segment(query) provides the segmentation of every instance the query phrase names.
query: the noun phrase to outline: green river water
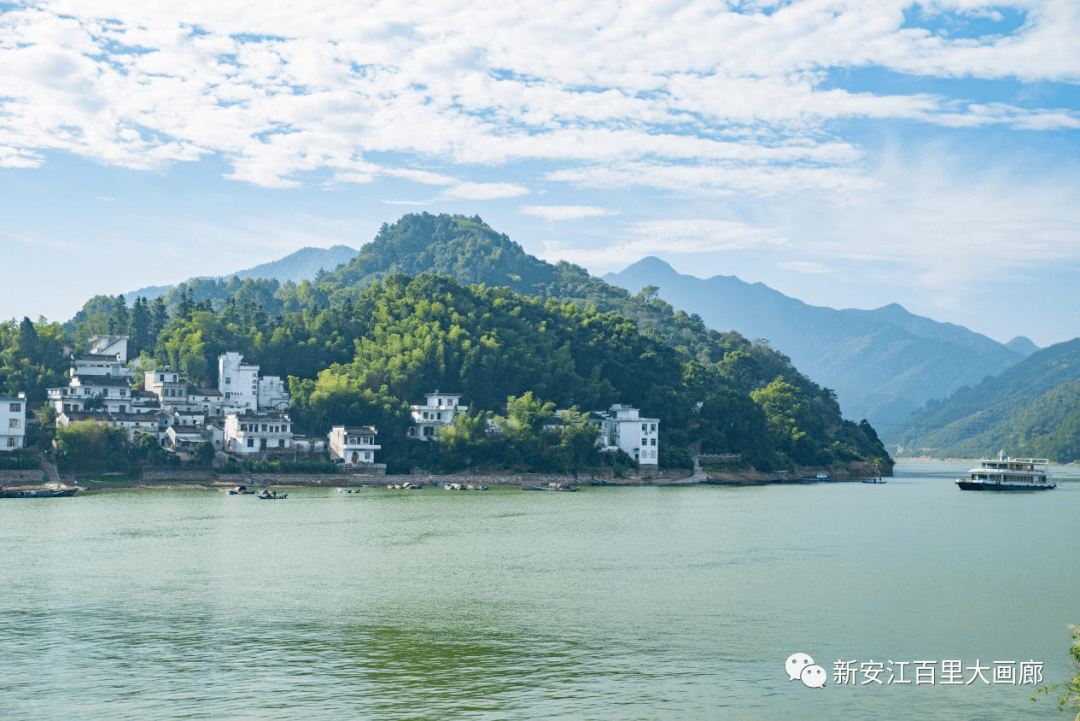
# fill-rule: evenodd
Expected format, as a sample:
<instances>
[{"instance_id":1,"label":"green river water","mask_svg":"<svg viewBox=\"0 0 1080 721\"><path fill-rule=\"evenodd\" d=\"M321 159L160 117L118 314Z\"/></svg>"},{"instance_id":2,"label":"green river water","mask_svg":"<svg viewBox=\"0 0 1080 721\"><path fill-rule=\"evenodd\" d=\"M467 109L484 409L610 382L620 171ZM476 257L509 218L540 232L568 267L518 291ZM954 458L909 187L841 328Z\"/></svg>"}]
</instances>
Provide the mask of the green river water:
<instances>
[{"instance_id":1,"label":"green river water","mask_svg":"<svg viewBox=\"0 0 1080 721\"><path fill-rule=\"evenodd\" d=\"M885 486L856 483L739 488L705 487L584 488L578 493L527 493L513 487L473 492L297 489L282 503L194 490L90 492L70 498L0 500L0 719L738 719L809 718L974 719L1063 718L1052 698L1030 703L1031 685L966 683L978 663L990 681L997 662L1040 662L1045 683L1068 679L1069 624L1080 622L1080 483L1063 483L1052 492L1016 494L960 492L951 481L970 464L909 462ZM935 684L838 684L833 674L837 660L904 668L912 681L916 661L935 661ZM784 661L794 652L808 653L829 675L824 689L788 679ZM942 684L944 660L960 661L963 684Z\"/></svg>"}]
</instances>

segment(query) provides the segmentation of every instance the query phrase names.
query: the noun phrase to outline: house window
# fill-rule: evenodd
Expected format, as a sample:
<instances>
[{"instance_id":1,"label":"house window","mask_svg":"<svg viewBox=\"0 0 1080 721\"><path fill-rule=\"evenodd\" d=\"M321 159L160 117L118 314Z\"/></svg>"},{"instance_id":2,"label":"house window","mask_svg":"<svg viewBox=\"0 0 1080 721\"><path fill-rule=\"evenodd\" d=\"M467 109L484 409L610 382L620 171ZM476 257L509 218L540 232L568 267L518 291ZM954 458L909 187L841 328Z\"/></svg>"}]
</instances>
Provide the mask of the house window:
<instances>
[{"instance_id":1,"label":"house window","mask_svg":"<svg viewBox=\"0 0 1080 721\"><path fill-rule=\"evenodd\" d=\"M652 446L656 446L656 438L652 438L651 440L650 438L650 445Z\"/></svg>"},{"instance_id":2,"label":"house window","mask_svg":"<svg viewBox=\"0 0 1080 721\"><path fill-rule=\"evenodd\" d=\"M231 377L226 377L225 381L226 385L231 385Z\"/></svg>"},{"instance_id":3,"label":"house window","mask_svg":"<svg viewBox=\"0 0 1080 721\"><path fill-rule=\"evenodd\" d=\"M650 432L655 432L656 430L656 424L654 423L655 424L650 424Z\"/></svg>"},{"instance_id":4,"label":"house window","mask_svg":"<svg viewBox=\"0 0 1080 721\"><path fill-rule=\"evenodd\" d=\"M7 445L9 448L14 447L16 447L17 443L17 439L13 437L7 439Z\"/></svg>"},{"instance_id":5,"label":"house window","mask_svg":"<svg viewBox=\"0 0 1080 721\"><path fill-rule=\"evenodd\" d=\"M247 441L247 447L253 447L254 445L254 439L252 438L248 438Z\"/></svg>"},{"instance_id":6,"label":"house window","mask_svg":"<svg viewBox=\"0 0 1080 721\"><path fill-rule=\"evenodd\" d=\"M642 424L641 428L643 433L647 432L647 424Z\"/></svg>"},{"instance_id":7,"label":"house window","mask_svg":"<svg viewBox=\"0 0 1080 721\"><path fill-rule=\"evenodd\" d=\"M13 412L21 412L22 408L21 407L21 403L11 403L10 406L10 411Z\"/></svg>"},{"instance_id":8,"label":"house window","mask_svg":"<svg viewBox=\"0 0 1080 721\"><path fill-rule=\"evenodd\" d=\"M13 418L9 420L9 428L19 428L21 425L21 419Z\"/></svg>"}]
</instances>

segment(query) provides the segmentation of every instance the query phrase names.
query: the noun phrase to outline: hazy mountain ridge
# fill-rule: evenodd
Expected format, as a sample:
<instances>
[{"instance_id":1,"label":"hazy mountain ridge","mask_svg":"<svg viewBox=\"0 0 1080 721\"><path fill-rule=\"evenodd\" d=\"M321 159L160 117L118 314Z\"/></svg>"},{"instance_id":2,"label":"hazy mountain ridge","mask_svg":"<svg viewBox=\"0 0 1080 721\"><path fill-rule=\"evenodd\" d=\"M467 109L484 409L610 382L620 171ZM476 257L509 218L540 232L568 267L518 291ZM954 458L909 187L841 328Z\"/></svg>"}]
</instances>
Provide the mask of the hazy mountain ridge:
<instances>
[{"instance_id":1,"label":"hazy mountain ridge","mask_svg":"<svg viewBox=\"0 0 1080 721\"><path fill-rule=\"evenodd\" d=\"M320 248L304 247L280 259L262 264L243 270L218 276L201 277L188 279L185 284L197 280L226 280L236 277L240 279L254 278L276 280L281 283L288 282L300 283L304 280L314 280L320 271L330 272L351 261L360 252L352 248L344 245L336 245L329 248ZM123 295L131 301L140 296L151 300L165 295L175 286L169 285L146 287Z\"/></svg>"},{"instance_id":2,"label":"hazy mountain ridge","mask_svg":"<svg viewBox=\"0 0 1080 721\"><path fill-rule=\"evenodd\" d=\"M1022 359L1022 355L985 336L951 323L943 323L912 314L896 303L872 310L841 310L810 305L759 283L747 283L733 276L715 276L707 280L680 274L658 258L646 258L618 273L608 274L603 278L632 292L647 286L657 286L662 297L675 306L699 314L711 328L730 328L750 337L766 337L774 347L792 358L793 363L817 382L836 390L845 415L882 424L883 436L890 437L889 424L897 422L927 400L943 397L953 390L1004 370Z\"/></svg>"},{"instance_id":3,"label":"hazy mountain ridge","mask_svg":"<svg viewBox=\"0 0 1080 721\"><path fill-rule=\"evenodd\" d=\"M931 401L908 418L900 430L900 444L906 453L940 456L981 456L1002 449L1014 456L1047 457L1062 463L1080 460L1080 338L1041 349L999 375L986 378L972 387L963 387L942 401Z\"/></svg>"}]
</instances>

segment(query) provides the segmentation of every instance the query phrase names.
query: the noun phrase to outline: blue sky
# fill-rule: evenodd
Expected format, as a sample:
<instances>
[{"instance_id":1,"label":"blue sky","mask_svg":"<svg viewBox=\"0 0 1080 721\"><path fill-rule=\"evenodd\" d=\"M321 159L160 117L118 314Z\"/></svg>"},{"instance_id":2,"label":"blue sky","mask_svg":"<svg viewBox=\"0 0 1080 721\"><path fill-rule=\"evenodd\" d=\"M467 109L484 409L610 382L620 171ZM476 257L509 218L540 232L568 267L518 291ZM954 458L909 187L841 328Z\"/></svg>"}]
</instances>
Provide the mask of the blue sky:
<instances>
[{"instance_id":1,"label":"blue sky","mask_svg":"<svg viewBox=\"0 0 1080 721\"><path fill-rule=\"evenodd\" d=\"M599 275L653 254L692 275L734 274L821 306L870 308L897 301L913 312L961 324L1005 342L1020 333L1043 345L1080 336L1080 92L1080 5L1073 0L984 3L977 0L843 2L839 0L615 3L579 0L509 3L184 2L164 9L133 0L0 3L0 247L9 267L0 291L0 317L67 319L91 296L240 270L307 246L360 245L407 211L478 214L540 258L577 262Z\"/></svg>"}]
</instances>

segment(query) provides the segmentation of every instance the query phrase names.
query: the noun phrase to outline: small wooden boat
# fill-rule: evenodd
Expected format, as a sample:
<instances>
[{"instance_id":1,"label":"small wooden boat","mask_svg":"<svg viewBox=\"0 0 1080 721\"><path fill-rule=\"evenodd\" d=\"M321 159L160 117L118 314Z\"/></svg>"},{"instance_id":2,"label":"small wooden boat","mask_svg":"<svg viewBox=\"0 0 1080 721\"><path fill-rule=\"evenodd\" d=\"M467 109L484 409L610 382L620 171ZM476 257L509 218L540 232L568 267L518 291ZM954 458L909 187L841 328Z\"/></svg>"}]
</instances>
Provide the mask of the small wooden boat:
<instances>
[{"instance_id":1,"label":"small wooden boat","mask_svg":"<svg viewBox=\"0 0 1080 721\"><path fill-rule=\"evenodd\" d=\"M5 490L0 490L0 498L41 498L64 497L75 495L79 488L75 488L59 489L55 488L24 490L11 491Z\"/></svg>"},{"instance_id":2,"label":"small wooden boat","mask_svg":"<svg viewBox=\"0 0 1080 721\"><path fill-rule=\"evenodd\" d=\"M265 490L259 493L257 497L262 500L282 500L287 499L287 493L281 494L280 495L275 491Z\"/></svg>"}]
</instances>

